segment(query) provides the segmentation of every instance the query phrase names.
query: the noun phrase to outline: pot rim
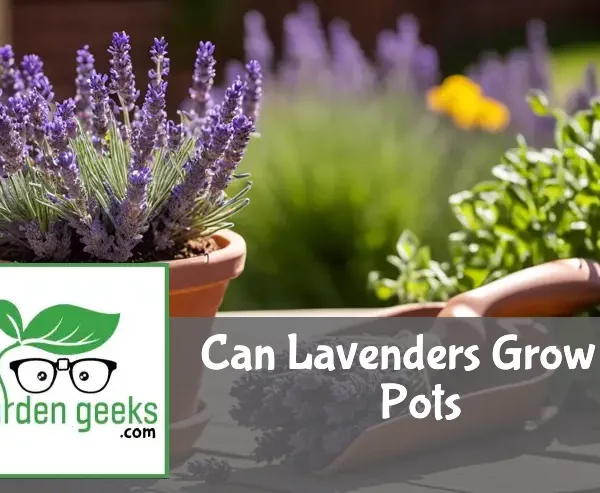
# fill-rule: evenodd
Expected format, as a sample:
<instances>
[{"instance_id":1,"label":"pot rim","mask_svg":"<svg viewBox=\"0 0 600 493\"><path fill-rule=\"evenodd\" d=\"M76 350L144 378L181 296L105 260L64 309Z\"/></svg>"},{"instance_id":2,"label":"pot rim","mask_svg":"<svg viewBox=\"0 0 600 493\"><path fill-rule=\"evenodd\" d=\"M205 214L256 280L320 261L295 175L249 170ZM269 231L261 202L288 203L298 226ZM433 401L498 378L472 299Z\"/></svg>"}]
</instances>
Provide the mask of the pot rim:
<instances>
[{"instance_id":1,"label":"pot rim","mask_svg":"<svg viewBox=\"0 0 600 493\"><path fill-rule=\"evenodd\" d=\"M208 255L182 259L159 262L153 261L146 264L167 264L169 268L169 294L177 293L181 294L190 291L195 291L203 287L228 281L239 276L244 271L246 256L246 243L242 236L230 230L222 230L210 236L219 244L220 249ZM0 264L17 263L0 259ZM60 261L55 264L60 265Z\"/></svg>"},{"instance_id":2,"label":"pot rim","mask_svg":"<svg viewBox=\"0 0 600 493\"><path fill-rule=\"evenodd\" d=\"M246 256L246 243L242 236L230 230L223 230L211 235L221 249L202 256L167 261L169 268L169 278L170 294L189 291L194 291L201 287L224 282L238 277L244 271Z\"/></svg>"}]
</instances>

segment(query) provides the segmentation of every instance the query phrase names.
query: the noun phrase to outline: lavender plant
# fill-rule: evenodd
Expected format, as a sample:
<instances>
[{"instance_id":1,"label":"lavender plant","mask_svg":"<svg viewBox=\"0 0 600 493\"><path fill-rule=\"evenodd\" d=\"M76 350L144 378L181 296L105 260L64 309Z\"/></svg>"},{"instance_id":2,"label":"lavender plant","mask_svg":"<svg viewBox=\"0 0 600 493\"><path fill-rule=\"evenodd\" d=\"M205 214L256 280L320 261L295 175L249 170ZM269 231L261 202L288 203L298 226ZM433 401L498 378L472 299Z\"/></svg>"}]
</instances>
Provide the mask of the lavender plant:
<instances>
[{"instance_id":1,"label":"lavender plant","mask_svg":"<svg viewBox=\"0 0 600 493\"><path fill-rule=\"evenodd\" d=\"M227 196L228 185L239 177L236 173L250 140L261 99L261 68L257 61L250 62L245 80L239 79L227 91L222 105L213 105L210 93L214 71L214 46L207 41L199 44L191 92L194 102L193 111L175 121L169 120L165 109L169 70L168 44L163 38L155 39L150 49L153 67L148 73L148 82L141 105L130 54L130 36L122 32L114 33L110 49L110 74L104 75L95 70L94 59L87 45L77 52L76 93L74 98L55 104L52 85L44 73L42 60L34 54L25 56L18 68L11 46L0 47L0 87L3 97L0 107L0 243L2 259L26 261L143 261L174 258L186 249L188 255L198 254L210 247L206 241L190 246L190 240L206 239L219 230L232 227L229 218L248 204L249 181L234 197Z\"/></svg>"},{"instance_id":2,"label":"lavender plant","mask_svg":"<svg viewBox=\"0 0 600 493\"><path fill-rule=\"evenodd\" d=\"M535 145L548 145L552 142L555 126L555 117L536 115L525 102L528 92L533 89L540 90L551 97L551 83L549 57L549 49L545 24L538 20L532 20L526 25L527 45L523 48L514 49L503 58L494 53L487 53L483 55L479 63L472 66L467 70L467 75L479 84L487 97L493 98L505 104L509 110L511 117L510 131L521 134Z\"/></svg>"}]
</instances>

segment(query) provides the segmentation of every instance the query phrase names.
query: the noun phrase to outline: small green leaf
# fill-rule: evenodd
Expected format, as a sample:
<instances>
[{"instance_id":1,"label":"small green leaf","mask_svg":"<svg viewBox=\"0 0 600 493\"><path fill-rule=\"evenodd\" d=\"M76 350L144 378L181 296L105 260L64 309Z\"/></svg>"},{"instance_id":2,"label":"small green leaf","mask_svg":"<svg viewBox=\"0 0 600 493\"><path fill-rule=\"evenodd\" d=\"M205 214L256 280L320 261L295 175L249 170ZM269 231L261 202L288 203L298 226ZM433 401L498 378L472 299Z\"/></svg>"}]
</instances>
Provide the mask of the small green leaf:
<instances>
[{"instance_id":1,"label":"small green leaf","mask_svg":"<svg viewBox=\"0 0 600 493\"><path fill-rule=\"evenodd\" d=\"M0 300L0 329L8 336L14 339L20 339L22 330L23 329L21 316L17 307L11 302L7 300Z\"/></svg>"},{"instance_id":2,"label":"small green leaf","mask_svg":"<svg viewBox=\"0 0 600 493\"><path fill-rule=\"evenodd\" d=\"M546 95L542 92L538 90L531 90L527 96L527 101L532 110L536 115L541 116L548 116L550 103Z\"/></svg>"},{"instance_id":3,"label":"small green leaf","mask_svg":"<svg viewBox=\"0 0 600 493\"><path fill-rule=\"evenodd\" d=\"M409 262L413 258L417 251L419 247L419 241L415 234L408 230L405 230L401 235L396 245L396 248L398 255L403 262Z\"/></svg>"},{"instance_id":4,"label":"small green leaf","mask_svg":"<svg viewBox=\"0 0 600 493\"><path fill-rule=\"evenodd\" d=\"M55 305L41 311L34 317L23 332L22 341L24 345L32 346L56 355L72 355L85 353L98 348L108 341L118 326L120 314L110 314L93 311L78 306L66 304L62 305Z\"/></svg>"}]
</instances>

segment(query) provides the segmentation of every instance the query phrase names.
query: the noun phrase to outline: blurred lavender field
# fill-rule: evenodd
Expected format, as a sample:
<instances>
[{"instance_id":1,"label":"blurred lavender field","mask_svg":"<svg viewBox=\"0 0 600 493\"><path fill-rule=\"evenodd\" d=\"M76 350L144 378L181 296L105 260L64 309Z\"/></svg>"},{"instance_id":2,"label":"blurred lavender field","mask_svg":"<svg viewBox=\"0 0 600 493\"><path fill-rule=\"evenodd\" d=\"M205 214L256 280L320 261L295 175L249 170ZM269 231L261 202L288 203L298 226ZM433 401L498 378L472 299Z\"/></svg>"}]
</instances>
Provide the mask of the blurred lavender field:
<instances>
[{"instance_id":1,"label":"blurred lavender field","mask_svg":"<svg viewBox=\"0 0 600 493\"><path fill-rule=\"evenodd\" d=\"M464 73L480 86L485 95L504 104L510 113L510 123L503 133L489 134L455 128L449 119L435 115L426 106L426 92L443 81L437 50L421 42L418 19L408 14L398 19L396 31L381 31L375 54L365 54L345 21L335 20L324 27L313 4L305 4L284 19L284 55L276 64L273 45L265 29L264 18L255 11L245 17L245 58L259 60L265 71L265 102L257 127L261 135L250 148L243 170L251 173L255 184L250 196L252 203L237 219L236 228L248 241L248 260L245 274L231 286L223 308L228 310L373 306L380 303L366 289L368 271L380 267L402 230L409 228L432 248L435 256L444 260L447 235L456 227L447 203L449 196L487 177L505 149L513 145L517 134L522 134L530 144L540 147L552 142L554 120L536 116L525 102L529 89L540 89L569 112L585 107L597 90L593 65L580 77L581 82L559 98L554 94L551 56L544 24L533 19L526 27L528 43L503 56L485 52ZM242 71L243 61L230 61L227 66L227 83Z\"/></svg>"}]
</instances>

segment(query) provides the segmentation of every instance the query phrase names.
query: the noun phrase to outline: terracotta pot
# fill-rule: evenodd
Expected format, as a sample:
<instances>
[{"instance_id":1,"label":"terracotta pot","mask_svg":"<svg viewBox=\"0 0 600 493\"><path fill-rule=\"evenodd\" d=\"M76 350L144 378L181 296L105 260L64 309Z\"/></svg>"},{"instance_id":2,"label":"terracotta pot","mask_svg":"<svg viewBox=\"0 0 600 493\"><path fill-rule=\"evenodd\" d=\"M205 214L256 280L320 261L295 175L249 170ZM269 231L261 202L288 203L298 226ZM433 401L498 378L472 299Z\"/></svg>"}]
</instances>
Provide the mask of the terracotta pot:
<instances>
[{"instance_id":1,"label":"terracotta pot","mask_svg":"<svg viewBox=\"0 0 600 493\"><path fill-rule=\"evenodd\" d=\"M169 280L170 284L169 303L170 318L202 317L195 326L184 329L177 327L170 334L170 419L172 424L171 439L171 455L178 456L189 452L193 444L200 436L209 418L204 407L198 410L198 395L201 385L204 368L200 356L202 346L211 333L213 320L223 300L229 281L239 276L245 267L246 245L241 236L231 231L222 231L213 236L221 248L205 257L169 261Z\"/></svg>"}]
</instances>

